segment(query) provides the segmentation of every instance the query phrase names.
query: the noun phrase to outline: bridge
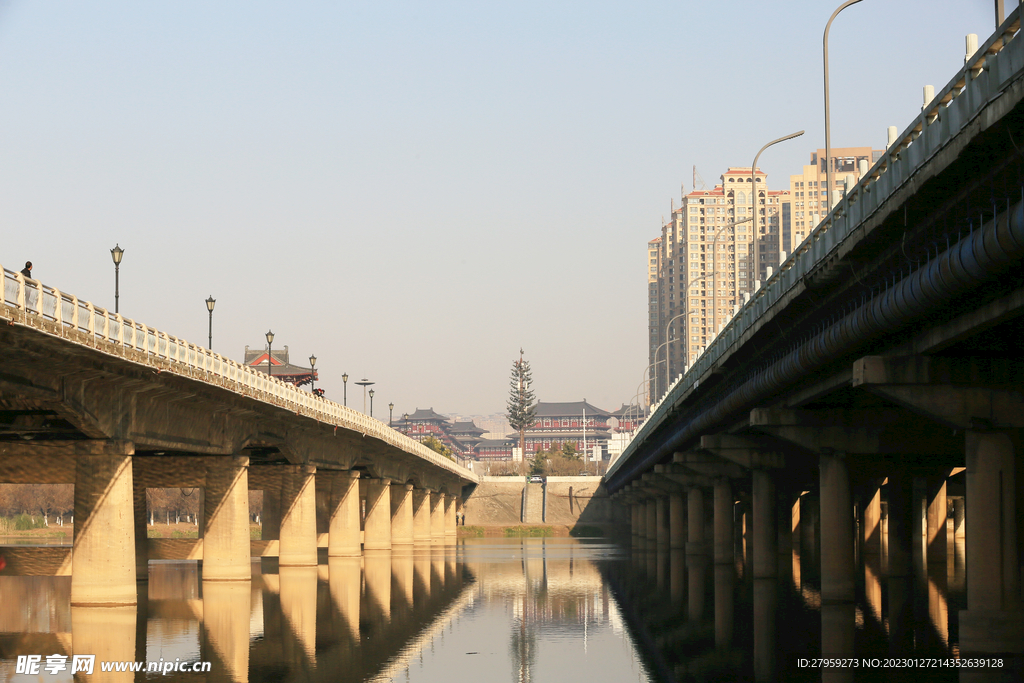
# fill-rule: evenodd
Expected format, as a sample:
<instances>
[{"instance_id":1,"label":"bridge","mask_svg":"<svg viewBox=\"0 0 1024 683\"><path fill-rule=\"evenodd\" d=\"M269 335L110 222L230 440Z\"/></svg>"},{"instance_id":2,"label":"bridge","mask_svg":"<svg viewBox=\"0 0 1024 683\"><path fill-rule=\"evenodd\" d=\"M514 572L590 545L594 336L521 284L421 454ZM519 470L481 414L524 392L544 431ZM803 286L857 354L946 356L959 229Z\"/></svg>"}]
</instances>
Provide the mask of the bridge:
<instances>
[{"instance_id":1,"label":"bridge","mask_svg":"<svg viewBox=\"0 0 1024 683\"><path fill-rule=\"evenodd\" d=\"M822 652L834 656L852 649L852 629L835 628L836 620L853 619L856 562L867 556L886 557L891 637L898 646L908 635L896 617L906 606L903 582L912 581L918 567L947 562L947 514L951 506L957 531L966 527L967 607L959 616L960 652L1023 652L1024 512L1021 429L1024 425L1024 91L1024 41L1019 39L1019 7L891 143L884 155L728 323L691 369L670 387L605 478L609 493L628 508L634 542L642 547L712 556L718 566L734 562L734 519L743 525L751 545L754 581L777 577L779 552L789 553L804 531L820 537ZM755 621L765 593L755 590Z\"/></svg>"},{"instance_id":2,"label":"bridge","mask_svg":"<svg viewBox=\"0 0 1024 683\"><path fill-rule=\"evenodd\" d=\"M455 541L457 508L479 479L473 472L373 419L181 339L105 309L5 268L0 331L0 483L74 483L74 536L72 548L5 548L6 573L70 575L72 606L136 605L136 581L146 581L150 559L202 559L204 581L250 581L252 556L275 558L281 567L316 566L321 549L331 558ZM191 487L202 489L199 539L146 539L146 488ZM264 491L263 539L250 541L248 490Z\"/></svg>"}]
</instances>

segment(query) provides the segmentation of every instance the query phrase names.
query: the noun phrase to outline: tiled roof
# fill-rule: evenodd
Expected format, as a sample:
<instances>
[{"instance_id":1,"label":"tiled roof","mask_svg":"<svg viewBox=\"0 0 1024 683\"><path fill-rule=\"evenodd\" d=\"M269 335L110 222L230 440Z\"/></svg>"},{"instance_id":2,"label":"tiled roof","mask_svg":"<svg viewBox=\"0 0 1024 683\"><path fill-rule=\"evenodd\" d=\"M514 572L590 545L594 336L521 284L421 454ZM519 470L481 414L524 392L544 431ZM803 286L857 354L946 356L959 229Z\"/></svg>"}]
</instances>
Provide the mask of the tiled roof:
<instances>
[{"instance_id":1,"label":"tiled roof","mask_svg":"<svg viewBox=\"0 0 1024 683\"><path fill-rule=\"evenodd\" d=\"M610 416L611 414L584 401L568 402L539 402L536 405L535 416L540 417L582 417L584 407L588 416Z\"/></svg>"}]
</instances>

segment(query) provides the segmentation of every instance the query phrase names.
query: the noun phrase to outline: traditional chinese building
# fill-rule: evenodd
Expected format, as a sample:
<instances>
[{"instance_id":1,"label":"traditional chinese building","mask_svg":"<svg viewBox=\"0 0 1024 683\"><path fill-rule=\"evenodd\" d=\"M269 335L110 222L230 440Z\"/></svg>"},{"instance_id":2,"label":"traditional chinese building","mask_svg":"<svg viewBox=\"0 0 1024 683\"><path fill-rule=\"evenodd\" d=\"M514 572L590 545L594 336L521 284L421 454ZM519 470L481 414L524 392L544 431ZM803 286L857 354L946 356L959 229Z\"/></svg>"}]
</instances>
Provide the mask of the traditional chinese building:
<instances>
[{"instance_id":1,"label":"traditional chinese building","mask_svg":"<svg viewBox=\"0 0 1024 683\"><path fill-rule=\"evenodd\" d=\"M476 458L476 445L481 442L485 430L477 427L473 421L449 421L447 417L435 412L432 408L424 409L417 408L414 412L394 421L393 428L420 442L428 436L433 436L445 445L455 454L463 458Z\"/></svg>"},{"instance_id":2,"label":"traditional chinese building","mask_svg":"<svg viewBox=\"0 0 1024 683\"><path fill-rule=\"evenodd\" d=\"M289 362L289 350L286 344L283 350L272 349L272 356L268 358L268 352L265 348L261 350L250 350L249 346L245 346L244 364L262 372L267 372L269 362L271 375L283 381L291 383L297 386L302 386L318 379L316 372L313 368L294 365Z\"/></svg>"},{"instance_id":3,"label":"traditional chinese building","mask_svg":"<svg viewBox=\"0 0 1024 683\"><path fill-rule=\"evenodd\" d=\"M527 457L531 457L538 449L548 450L554 443L563 444L567 442L573 444L579 451L583 451L585 441L588 453L593 454L596 446L600 459L607 459L607 446L610 435L610 429L608 421L612 414L588 403L584 400L575 402L540 402L536 404L535 416L536 420L533 426L525 431L525 448Z\"/></svg>"}]
</instances>

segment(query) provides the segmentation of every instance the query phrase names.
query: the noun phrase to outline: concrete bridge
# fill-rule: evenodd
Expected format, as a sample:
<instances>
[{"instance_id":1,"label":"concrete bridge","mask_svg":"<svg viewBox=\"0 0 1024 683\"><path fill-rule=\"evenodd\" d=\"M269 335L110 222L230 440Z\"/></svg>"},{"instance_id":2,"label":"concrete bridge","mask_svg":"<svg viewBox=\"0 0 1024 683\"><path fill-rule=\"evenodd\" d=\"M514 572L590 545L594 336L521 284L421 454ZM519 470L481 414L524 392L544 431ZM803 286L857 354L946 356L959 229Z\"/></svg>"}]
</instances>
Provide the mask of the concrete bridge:
<instances>
[{"instance_id":1,"label":"concrete bridge","mask_svg":"<svg viewBox=\"0 0 1024 683\"><path fill-rule=\"evenodd\" d=\"M333 559L421 544L454 543L456 512L466 492L478 481L476 474L367 416L316 396L174 336L123 317L5 268L0 334L0 483L70 483L75 485L73 548L4 549L9 574L71 574L71 605L136 604L136 581L147 580L149 559L202 559L204 581L250 580L250 556L277 557L280 567L317 565L320 547ZM160 487L196 487L203 491L200 539L146 539L146 489ZM250 542L248 496L248 489L264 491L263 539Z\"/></svg>"},{"instance_id":2,"label":"concrete bridge","mask_svg":"<svg viewBox=\"0 0 1024 683\"><path fill-rule=\"evenodd\" d=\"M1023 652L1024 512L1021 429L1024 425L1024 103L1024 42L1019 38L1019 7L890 145L886 153L738 313L692 367L667 392L605 479L612 496L629 507L634 541L644 547L707 554L722 566L733 562L734 513L752 542L754 580L777 577L779 552L788 553L803 531L820 536L821 604L847 606L854 601L855 563L866 557L885 557L891 632L896 651L907 635L897 618L906 605L902 583L913 579L915 567L947 563L947 514L951 506L957 530L966 529L968 605L959 617L960 652ZM838 655L852 648L852 639L833 638L835 620L822 612L822 652Z\"/></svg>"}]
</instances>

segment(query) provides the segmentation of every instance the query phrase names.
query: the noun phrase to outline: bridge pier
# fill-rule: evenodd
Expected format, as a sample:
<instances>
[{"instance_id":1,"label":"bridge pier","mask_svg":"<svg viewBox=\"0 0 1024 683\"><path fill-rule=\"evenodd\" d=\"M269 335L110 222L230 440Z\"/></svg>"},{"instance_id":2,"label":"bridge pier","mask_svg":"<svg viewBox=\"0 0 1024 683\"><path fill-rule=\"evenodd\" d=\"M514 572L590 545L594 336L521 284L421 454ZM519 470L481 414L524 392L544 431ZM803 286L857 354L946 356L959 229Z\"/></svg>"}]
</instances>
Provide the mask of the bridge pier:
<instances>
[{"instance_id":1,"label":"bridge pier","mask_svg":"<svg viewBox=\"0 0 1024 683\"><path fill-rule=\"evenodd\" d=\"M772 475L768 470L756 469L752 472L753 486L753 530L754 578L775 578L778 572L777 547L778 532L776 524L777 506L775 483Z\"/></svg>"},{"instance_id":2,"label":"bridge pier","mask_svg":"<svg viewBox=\"0 0 1024 683\"><path fill-rule=\"evenodd\" d=\"M316 566L318 562L316 528L315 481L316 467L308 465L280 465L281 473L279 552L278 562L280 567L297 566Z\"/></svg>"},{"instance_id":3,"label":"bridge pier","mask_svg":"<svg viewBox=\"0 0 1024 683\"><path fill-rule=\"evenodd\" d=\"M359 472L351 470L345 471L320 470L316 477L328 479L330 493L328 543L328 558L359 557L361 553L360 506L359 485Z\"/></svg>"},{"instance_id":4,"label":"bridge pier","mask_svg":"<svg viewBox=\"0 0 1024 683\"><path fill-rule=\"evenodd\" d=\"M203 491L203 581L247 581L251 580L248 493L248 474L249 458L245 456L228 457L206 457L206 485Z\"/></svg>"},{"instance_id":5,"label":"bridge pier","mask_svg":"<svg viewBox=\"0 0 1024 683\"><path fill-rule=\"evenodd\" d=\"M444 494L440 492L432 491L430 494L430 540L431 544L444 544L444 513L445 509Z\"/></svg>"},{"instance_id":6,"label":"bridge pier","mask_svg":"<svg viewBox=\"0 0 1024 683\"><path fill-rule=\"evenodd\" d=\"M74 499L75 520L72 559L71 604L75 606L109 606L137 604L135 551L135 533L132 464L133 445L125 442L111 442L112 448L124 451L118 454L80 455L77 460Z\"/></svg>"},{"instance_id":7,"label":"bridge pier","mask_svg":"<svg viewBox=\"0 0 1024 683\"><path fill-rule=\"evenodd\" d=\"M693 486L688 489L687 495L688 501L688 530L686 548L687 554L702 554L706 551L704 535L705 529L704 501L703 490L697 486Z\"/></svg>"},{"instance_id":8,"label":"bridge pier","mask_svg":"<svg viewBox=\"0 0 1024 683\"><path fill-rule=\"evenodd\" d=\"M655 494L654 500L655 504L656 532L656 537L655 541L657 550L662 551L669 549L670 545L669 510L669 501L667 496Z\"/></svg>"},{"instance_id":9,"label":"bridge pier","mask_svg":"<svg viewBox=\"0 0 1024 683\"><path fill-rule=\"evenodd\" d=\"M669 495L668 505L669 509L669 548L673 550L686 548L687 532L685 509L683 495L681 491L675 491Z\"/></svg>"},{"instance_id":10,"label":"bridge pier","mask_svg":"<svg viewBox=\"0 0 1024 683\"><path fill-rule=\"evenodd\" d=\"M413 504L413 485L392 483L390 487L391 509L391 540L392 546L401 545L401 546L413 544L414 525Z\"/></svg>"},{"instance_id":11,"label":"bridge pier","mask_svg":"<svg viewBox=\"0 0 1024 683\"><path fill-rule=\"evenodd\" d=\"M720 477L715 479L714 488L714 560L716 564L731 564L734 560L734 501L731 480L727 477Z\"/></svg>"},{"instance_id":12,"label":"bridge pier","mask_svg":"<svg viewBox=\"0 0 1024 683\"><path fill-rule=\"evenodd\" d=\"M431 541L431 493L429 490L414 488L412 495L413 521L413 540L414 544L429 544Z\"/></svg>"},{"instance_id":13,"label":"bridge pier","mask_svg":"<svg viewBox=\"0 0 1024 683\"><path fill-rule=\"evenodd\" d=\"M821 588L823 604L854 603L854 559L853 516L848 466L844 454L821 454L819 461L821 502Z\"/></svg>"},{"instance_id":14,"label":"bridge pier","mask_svg":"<svg viewBox=\"0 0 1024 683\"><path fill-rule=\"evenodd\" d=\"M444 539L446 544L454 544L457 536L457 522L456 518L457 502L457 495L449 493L444 495Z\"/></svg>"},{"instance_id":15,"label":"bridge pier","mask_svg":"<svg viewBox=\"0 0 1024 683\"><path fill-rule=\"evenodd\" d=\"M391 550L392 546L391 485L388 479L360 479L361 488L365 490L366 505L365 509L363 551Z\"/></svg>"}]
</instances>

